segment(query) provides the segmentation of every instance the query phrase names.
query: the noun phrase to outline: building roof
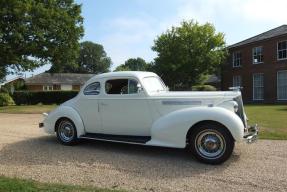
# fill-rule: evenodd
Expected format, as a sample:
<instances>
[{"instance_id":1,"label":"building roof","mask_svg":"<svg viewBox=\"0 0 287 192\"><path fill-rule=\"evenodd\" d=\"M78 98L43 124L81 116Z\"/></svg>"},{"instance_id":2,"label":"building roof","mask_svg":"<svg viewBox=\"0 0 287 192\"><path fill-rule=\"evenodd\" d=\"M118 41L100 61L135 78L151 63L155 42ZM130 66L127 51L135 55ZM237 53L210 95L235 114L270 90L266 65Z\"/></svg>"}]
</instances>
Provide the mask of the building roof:
<instances>
[{"instance_id":1,"label":"building roof","mask_svg":"<svg viewBox=\"0 0 287 192\"><path fill-rule=\"evenodd\" d=\"M21 76L16 76L18 77L15 77L11 79L7 80L0 84L0 86L1 86L14 81L22 79L20 80L24 80L25 79Z\"/></svg>"},{"instance_id":2,"label":"building roof","mask_svg":"<svg viewBox=\"0 0 287 192\"><path fill-rule=\"evenodd\" d=\"M46 85L49 84L58 84L77 85L81 85L83 84L93 76L96 74L86 74L68 73L42 73L26 79L25 80L25 84L29 85L36 84Z\"/></svg>"},{"instance_id":3,"label":"building roof","mask_svg":"<svg viewBox=\"0 0 287 192\"><path fill-rule=\"evenodd\" d=\"M287 34L287 25L283 25L278 27L265 32L255 36L242 41L235 44L229 46L228 48L232 48L240 46L247 44L264 40L279 36Z\"/></svg>"}]
</instances>

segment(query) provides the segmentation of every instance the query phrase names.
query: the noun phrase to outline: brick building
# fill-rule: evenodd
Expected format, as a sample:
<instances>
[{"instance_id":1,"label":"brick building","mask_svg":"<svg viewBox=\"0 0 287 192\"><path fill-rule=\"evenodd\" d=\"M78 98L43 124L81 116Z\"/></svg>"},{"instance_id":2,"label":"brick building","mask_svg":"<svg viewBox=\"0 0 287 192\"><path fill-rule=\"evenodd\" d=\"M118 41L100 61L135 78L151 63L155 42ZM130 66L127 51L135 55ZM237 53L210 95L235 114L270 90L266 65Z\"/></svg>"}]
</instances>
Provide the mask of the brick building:
<instances>
[{"instance_id":1,"label":"brick building","mask_svg":"<svg viewBox=\"0 0 287 192\"><path fill-rule=\"evenodd\" d=\"M287 103L287 25L283 25L235 44L228 47L230 55L227 62L222 71L222 89L227 91L229 87L235 86L239 86L243 87L242 92L243 100L248 103Z\"/></svg>"},{"instance_id":2,"label":"brick building","mask_svg":"<svg viewBox=\"0 0 287 192\"><path fill-rule=\"evenodd\" d=\"M86 74L66 73L42 73L26 79L25 80L25 86L26 84L28 90L33 91L44 91L63 90L80 90L81 86L89 79L93 76L95 75L93 74Z\"/></svg>"}]
</instances>

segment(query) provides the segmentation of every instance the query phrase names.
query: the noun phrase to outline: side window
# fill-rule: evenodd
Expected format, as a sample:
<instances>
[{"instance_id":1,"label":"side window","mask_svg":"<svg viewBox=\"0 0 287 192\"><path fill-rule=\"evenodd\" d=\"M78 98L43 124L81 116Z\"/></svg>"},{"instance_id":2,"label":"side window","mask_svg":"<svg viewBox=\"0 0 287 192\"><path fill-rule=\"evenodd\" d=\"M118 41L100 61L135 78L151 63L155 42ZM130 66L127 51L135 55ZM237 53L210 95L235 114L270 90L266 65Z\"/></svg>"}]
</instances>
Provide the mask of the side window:
<instances>
[{"instance_id":1,"label":"side window","mask_svg":"<svg viewBox=\"0 0 287 192\"><path fill-rule=\"evenodd\" d=\"M105 88L107 94L136 94L137 92L137 86L138 82L136 80L128 79L112 79L114 80L110 80L106 81Z\"/></svg>"},{"instance_id":2,"label":"side window","mask_svg":"<svg viewBox=\"0 0 287 192\"><path fill-rule=\"evenodd\" d=\"M128 94L137 94L138 92L138 86L137 88L138 82L135 80L129 80L128 89Z\"/></svg>"},{"instance_id":3,"label":"side window","mask_svg":"<svg viewBox=\"0 0 287 192\"><path fill-rule=\"evenodd\" d=\"M98 95L100 92L100 84L99 82L95 82L93 83L92 83L86 86L84 90L84 95Z\"/></svg>"}]
</instances>

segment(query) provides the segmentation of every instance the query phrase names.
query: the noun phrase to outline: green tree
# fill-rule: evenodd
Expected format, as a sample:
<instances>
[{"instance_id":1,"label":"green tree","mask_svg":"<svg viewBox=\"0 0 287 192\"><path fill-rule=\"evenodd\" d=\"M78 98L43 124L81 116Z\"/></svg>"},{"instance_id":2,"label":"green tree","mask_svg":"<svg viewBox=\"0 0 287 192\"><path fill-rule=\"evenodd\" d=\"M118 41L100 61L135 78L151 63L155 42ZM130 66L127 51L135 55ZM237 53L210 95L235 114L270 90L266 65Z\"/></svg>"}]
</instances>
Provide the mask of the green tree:
<instances>
[{"instance_id":1,"label":"green tree","mask_svg":"<svg viewBox=\"0 0 287 192\"><path fill-rule=\"evenodd\" d=\"M6 73L7 75L6 69L3 65L2 67L0 62L0 83L5 81L5 79Z\"/></svg>"},{"instance_id":2,"label":"green tree","mask_svg":"<svg viewBox=\"0 0 287 192\"><path fill-rule=\"evenodd\" d=\"M216 33L214 26L210 22L200 26L197 22L189 21L183 21L179 27L174 27L159 36L154 42L152 49L157 52L157 56L152 67L154 71L158 73L168 85L173 89L178 88L191 89L192 85L200 84L206 75L212 73L216 72L227 56L227 52L225 48L224 33Z\"/></svg>"},{"instance_id":3,"label":"green tree","mask_svg":"<svg viewBox=\"0 0 287 192\"><path fill-rule=\"evenodd\" d=\"M125 62L125 63L119 66L114 70L116 71L147 71L149 68L149 64L143 59L139 57L137 58L131 58L126 61Z\"/></svg>"},{"instance_id":4,"label":"green tree","mask_svg":"<svg viewBox=\"0 0 287 192\"><path fill-rule=\"evenodd\" d=\"M83 28L82 24L83 20L81 16L81 5L76 4L73 0L0 0L0 58L1 72L5 74L12 71L21 71L32 70L44 64L48 63L52 63L52 71L59 71L67 65L75 65L77 56L79 49L79 40L83 34Z\"/></svg>"},{"instance_id":5,"label":"green tree","mask_svg":"<svg viewBox=\"0 0 287 192\"><path fill-rule=\"evenodd\" d=\"M64 72L70 72L70 71L74 72L83 73L101 73L108 72L112 64L110 57L108 57L105 51L103 46L89 41L85 41L80 44L80 53L77 61L78 65L78 67L72 70L68 69Z\"/></svg>"}]
</instances>

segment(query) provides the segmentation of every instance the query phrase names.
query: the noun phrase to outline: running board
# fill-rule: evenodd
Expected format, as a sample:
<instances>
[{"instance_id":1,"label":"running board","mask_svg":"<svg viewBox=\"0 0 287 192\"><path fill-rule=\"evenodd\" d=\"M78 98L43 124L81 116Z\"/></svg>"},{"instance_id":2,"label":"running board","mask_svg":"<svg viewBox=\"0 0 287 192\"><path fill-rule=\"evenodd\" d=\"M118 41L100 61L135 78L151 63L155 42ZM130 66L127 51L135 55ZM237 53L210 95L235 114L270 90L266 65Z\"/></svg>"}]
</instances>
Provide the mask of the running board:
<instances>
[{"instance_id":1,"label":"running board","mask_svg":"<svg viewBox=\"0 0 287 192\"><path fill-rule=\"evenodd\" d=\"M143 144L151 140L151 137L149 136L139 136L121 135L115 135L107 134L91 133L87 133L84 135L80 136L80 138L87 139L101 140L106 141L124 142L129 143L134 143Z\"/></svg>"}]
</instances>

